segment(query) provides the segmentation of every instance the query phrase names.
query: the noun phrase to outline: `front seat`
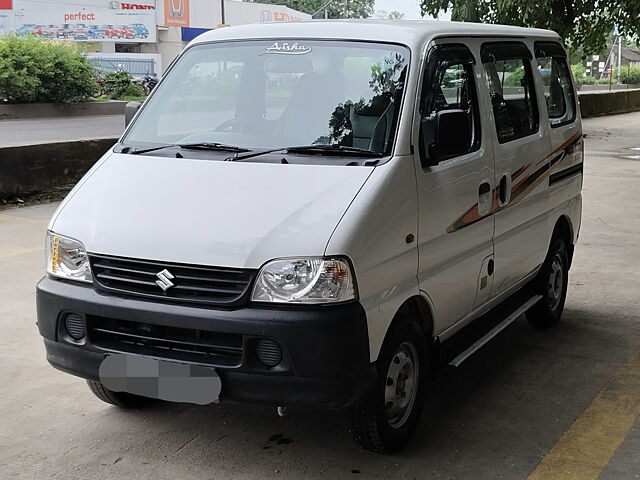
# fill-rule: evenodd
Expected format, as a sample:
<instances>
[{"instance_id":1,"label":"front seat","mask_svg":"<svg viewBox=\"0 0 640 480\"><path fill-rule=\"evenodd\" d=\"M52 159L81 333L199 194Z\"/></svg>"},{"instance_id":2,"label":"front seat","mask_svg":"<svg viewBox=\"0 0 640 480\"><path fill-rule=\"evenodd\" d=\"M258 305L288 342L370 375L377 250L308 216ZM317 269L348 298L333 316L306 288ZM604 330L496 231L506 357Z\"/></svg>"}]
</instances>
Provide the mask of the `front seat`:
<instances>
[{"instance_id":1,"label":"front seat","mask_svg":"<svg viewBox=\"0 0 640 480\"><path fill-rule=\"evenodd\" d=\"M329 122L335 109L343 100L343 91L344 83L338 75L322 74L311 72L304 75L298 80L289 104L281 116L281 131L284 137L291 140L296 144L312 144L320 137L330 134Z\"/></svg>"}]
</instances>

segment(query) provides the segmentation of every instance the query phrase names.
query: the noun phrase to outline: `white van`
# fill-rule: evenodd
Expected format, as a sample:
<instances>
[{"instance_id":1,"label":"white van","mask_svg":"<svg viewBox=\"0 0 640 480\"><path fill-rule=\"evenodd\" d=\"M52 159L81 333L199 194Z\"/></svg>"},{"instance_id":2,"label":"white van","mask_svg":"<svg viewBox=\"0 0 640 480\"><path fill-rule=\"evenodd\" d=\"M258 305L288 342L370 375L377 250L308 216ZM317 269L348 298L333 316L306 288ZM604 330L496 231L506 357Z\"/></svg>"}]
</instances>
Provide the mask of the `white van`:
<instances>
[{"instance_id":1,"label":"white van","mask_svg":"<svg viewBox=\"0 0 640 480\"><path fill-rule=\"evenodd\" d=\"M47 273L37 288L38 324L52 366L87 379L91 390L104 401L124 407L143 404L149 397L202 404L227 400L261 402L283 407L303 404L347 409L352 437L366 449L383 452L398 450L416 428L431 376L444 357L445 346L473 320L487 321L490 327L445 360L457 365L525 311L531 323L544 328L559 321L566 295L568 273L580 226L583 146L578 102L567 58L557 34L542 30L448 22L399 22L315 21L222 28L201 35L185 49L141 108L129 104L128 128L116 146L104 155L71 192L50 221L46 241Z\"/></svg>"}]
</instances>

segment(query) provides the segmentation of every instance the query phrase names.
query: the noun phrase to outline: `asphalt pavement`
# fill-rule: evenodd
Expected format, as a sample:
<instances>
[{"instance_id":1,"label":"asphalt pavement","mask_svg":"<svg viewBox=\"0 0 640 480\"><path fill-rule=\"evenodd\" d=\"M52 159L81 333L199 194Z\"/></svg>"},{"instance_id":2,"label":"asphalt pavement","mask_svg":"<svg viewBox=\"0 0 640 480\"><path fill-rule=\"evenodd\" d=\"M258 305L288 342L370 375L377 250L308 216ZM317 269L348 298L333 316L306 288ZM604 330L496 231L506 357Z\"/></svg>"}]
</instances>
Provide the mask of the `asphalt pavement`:
<instances>
[{"instance_id":1,"label":"asphalt pavement","mask_svg":"<svg viewBox=\"0 0 640 480\"><path fill-rule=\"evenodd\" d=\"M106 138L115 138L120 136L124 130L124 115L105 115L101 116L86 116L15 120L0 120L0 147L4 147L65 141Z\"/></svg>"},{"instance_id":2,"label":"asphalt pavement","mask_svg":"<svg viewBox=\"0 0 640 480\"><path fill-rule=\"evenodd\" d=\"M569 293L563 320L556 328L539 332L520 319L458 369L447 368L432 386L424 417L412 443L398 455L384 456L362 451L348 439L343 413L294 408L281 420L273 407L231 404L200 407L183 404L158 404L146 410L121 410L96 400L82 380L53 369L47 363L35 323L35 283L43 274L43 241L46 224L57 205L52 204L0 211L0 398L0 479L266 479L335 478L400 479L519 479L630 480L640 478L640 239L640 149L640 113L585 120L586 148L583 224L570 277Z\"/></svg>"}]
</instances>

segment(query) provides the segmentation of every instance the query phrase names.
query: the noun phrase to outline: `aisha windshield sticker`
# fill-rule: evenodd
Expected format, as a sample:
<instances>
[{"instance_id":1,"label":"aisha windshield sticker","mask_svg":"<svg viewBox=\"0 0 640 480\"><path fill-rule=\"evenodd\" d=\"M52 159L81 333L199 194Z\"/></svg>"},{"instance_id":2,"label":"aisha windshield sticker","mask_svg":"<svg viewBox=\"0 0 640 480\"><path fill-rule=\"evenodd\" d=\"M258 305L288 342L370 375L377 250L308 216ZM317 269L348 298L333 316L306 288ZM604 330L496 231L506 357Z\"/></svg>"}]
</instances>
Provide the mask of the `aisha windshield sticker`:
<instances>
[{"instance_id":1,"label":"aisha windshield sticker","mask_svg":"<svg viewBox=\"0 0 640 480\"><path fill-rule=\"evenodd\" d=\"M276 41L271 45L265 48L265 51L260 53L260 55L271 54L301 55L306 54L312 51L312 47L306 46L299 42L295 42L291 43L287 42L280 42Z\"/></svg>"}]
</instances>

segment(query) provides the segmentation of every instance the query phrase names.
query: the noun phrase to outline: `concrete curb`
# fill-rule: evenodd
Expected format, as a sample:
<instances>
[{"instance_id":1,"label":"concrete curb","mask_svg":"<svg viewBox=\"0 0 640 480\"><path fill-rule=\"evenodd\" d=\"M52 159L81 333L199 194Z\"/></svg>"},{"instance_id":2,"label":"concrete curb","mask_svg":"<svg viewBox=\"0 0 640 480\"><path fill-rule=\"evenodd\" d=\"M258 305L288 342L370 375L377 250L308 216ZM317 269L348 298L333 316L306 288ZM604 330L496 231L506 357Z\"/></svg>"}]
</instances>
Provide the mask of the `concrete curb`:
<instances>
[{"instance_id":1,"label":"concrete curb","mask_svg":"<svg viewBox=\"0 0 640 480\"><path fill-rule=\"evenodd\" d=\"M117 138L73 141L0 148L0 198L10 202L17 197L24 198L50 191L71 188L102 155L117 142Z\"/></svg>"},{"instance_id":2,"label":"concrete curb","mask_svg":"<svg viewBox=\"0 0 640 480\"><path fill-rule=\"evenodd\" d=\"M604 93L580 93L579 98L582 117L584 118L640 111L640 89L634 90L615 91Z\"/></svg>"},{"instance_id":3,"label":"concrete curb","mask_svg":"<svg viewBox=\"0 0 640 480\"><path fill-rule=\"evenodd\" d=\"M40 104L35 103L31 104L0 104L0 120L16 120L25 119L48 118L85 116L95 116L124 114L125 106L127 102L123 101L110 101L106 102L88 102L65 104L44 103Z\"/></svg>"}]
</instances>

